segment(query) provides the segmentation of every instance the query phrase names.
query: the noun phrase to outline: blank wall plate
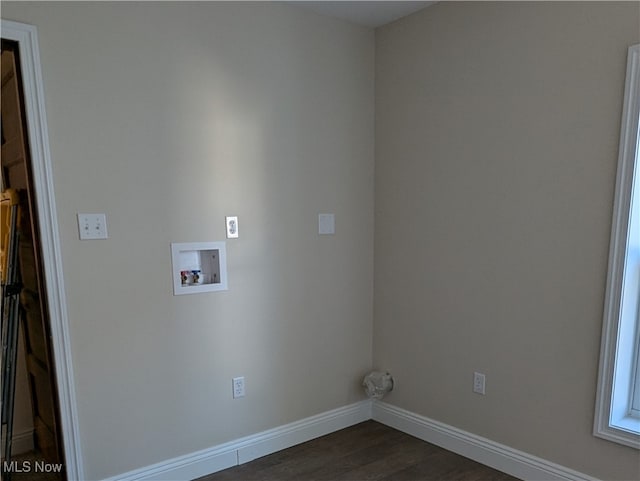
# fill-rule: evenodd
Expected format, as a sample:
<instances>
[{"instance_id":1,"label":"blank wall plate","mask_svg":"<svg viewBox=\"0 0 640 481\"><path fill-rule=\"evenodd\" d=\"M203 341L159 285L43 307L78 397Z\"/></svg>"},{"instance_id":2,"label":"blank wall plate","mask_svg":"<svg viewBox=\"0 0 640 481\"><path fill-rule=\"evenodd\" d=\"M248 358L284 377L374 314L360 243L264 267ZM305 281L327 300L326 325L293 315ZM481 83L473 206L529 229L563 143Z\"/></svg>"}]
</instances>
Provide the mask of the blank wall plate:
<instances>
[{"instance_id":1,"label":"blank wall plate","mask_svg":"<svg viewBox=\"0 0 640 481\"><path fill-rule=\"evenodd\" d=\"M321 235L331 235L335 234L335 214L319 214L318 219L318 233Z\"/></svg>"},{"instance_id":2,"label":"blank wall plate","mask_svg":"<svg viewBox=\"0 0 640 481\"><path fill-rule=\"evenodd\" d=\"M106 239L108 238L106 221L106 215L103 213L94 214L78 213L78 223L79 235L81 240L87 240Z\"/></svg>"}]
</instances>

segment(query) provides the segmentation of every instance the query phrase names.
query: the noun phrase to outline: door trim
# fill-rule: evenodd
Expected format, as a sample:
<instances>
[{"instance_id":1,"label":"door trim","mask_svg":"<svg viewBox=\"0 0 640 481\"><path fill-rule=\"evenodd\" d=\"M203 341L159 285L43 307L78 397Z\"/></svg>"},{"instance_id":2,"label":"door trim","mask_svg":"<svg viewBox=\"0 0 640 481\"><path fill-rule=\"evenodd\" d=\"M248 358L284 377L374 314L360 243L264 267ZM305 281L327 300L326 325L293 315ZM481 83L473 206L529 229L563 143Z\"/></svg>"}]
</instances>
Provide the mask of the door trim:
<instances>
[{"instance_id":1,"label":"door trim","mask_svg":"<svg viewBox=\"0 0 640 481\"><path fill-rule=\"evenodd\" d=\"M36 27L2 19L1 24L1 37L18 43L26 116L27 129L40 235L49 316L60 414L66 469L68 480L84 480L77 411L66 300L59 238L45 109L44 94Z\"/></svg>"}]
</instances>

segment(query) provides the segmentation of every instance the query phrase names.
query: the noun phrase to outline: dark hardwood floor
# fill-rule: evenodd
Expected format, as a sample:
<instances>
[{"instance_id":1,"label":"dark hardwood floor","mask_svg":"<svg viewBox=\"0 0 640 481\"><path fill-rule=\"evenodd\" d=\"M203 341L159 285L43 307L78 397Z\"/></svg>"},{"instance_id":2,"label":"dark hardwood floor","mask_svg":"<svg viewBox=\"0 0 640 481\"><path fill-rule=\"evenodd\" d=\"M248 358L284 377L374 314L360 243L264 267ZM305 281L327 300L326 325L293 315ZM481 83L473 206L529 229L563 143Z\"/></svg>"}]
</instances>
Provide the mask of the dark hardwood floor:
<instances>
[{"instance_id":1,"label":"dark hardwood floor","mask_svg":"<svg viewBox=\"0 0 640 481\"><path fill-rule=\"evenodd\" d=\"M446 481L515 481L513 477L373 421L368 421L357 425L255 460L251 462L200 478L198 481L406 481L427 481L431 480Z\"/></svg>"}]
</instances>

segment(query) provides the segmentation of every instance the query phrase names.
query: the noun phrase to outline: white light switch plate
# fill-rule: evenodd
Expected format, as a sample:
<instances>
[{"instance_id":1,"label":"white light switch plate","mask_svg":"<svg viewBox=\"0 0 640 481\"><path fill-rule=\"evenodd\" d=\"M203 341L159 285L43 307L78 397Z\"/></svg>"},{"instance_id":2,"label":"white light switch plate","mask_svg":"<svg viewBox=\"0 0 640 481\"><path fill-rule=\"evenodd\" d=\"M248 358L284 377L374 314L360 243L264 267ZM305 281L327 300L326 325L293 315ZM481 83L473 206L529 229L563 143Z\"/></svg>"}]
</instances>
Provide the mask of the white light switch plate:
<instances>
[{"instance_id":1,"label":"white light switch plate","mask_svg":"<svg viewBox=\"0 0 640 481\"><path fill-rule=\"evenodd\" d=\"M106 221L106 215L102 213L96 214L90 214L78 213L78 221L79 235L81 240L87 240L106 239L108 238Z\"/></svg>"},{"instance_id":2,"label":"white light switch plate","mask_svg":"<svg viewBox=\"0 0 640 481\"><path fill-rule=\"evenodd\" d=\"M335 214L319 214L318 219L318 233L322 235L330 235L335 234Z\"/></svg>"}]
</instances>

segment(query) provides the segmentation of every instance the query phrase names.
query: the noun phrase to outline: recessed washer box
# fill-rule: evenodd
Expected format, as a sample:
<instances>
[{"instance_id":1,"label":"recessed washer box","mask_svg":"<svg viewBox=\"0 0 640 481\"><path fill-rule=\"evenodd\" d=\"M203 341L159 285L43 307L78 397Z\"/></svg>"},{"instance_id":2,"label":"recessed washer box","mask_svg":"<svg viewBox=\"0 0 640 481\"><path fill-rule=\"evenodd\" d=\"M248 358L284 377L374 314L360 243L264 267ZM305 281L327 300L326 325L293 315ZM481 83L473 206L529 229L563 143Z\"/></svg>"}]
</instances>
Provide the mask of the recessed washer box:
<instances>
[{"instance_id":1,"label":"recessed washer box","mask_svg":"<svg viewBox=\"0 0 640 481\"><path fill-rule=\"evenodd\" d=\"M228 290L226 260L226 249L225 242L194 242L192 243L171 243L174 295L191 294L215 291Z\"/></svg>"}]
</instances>

